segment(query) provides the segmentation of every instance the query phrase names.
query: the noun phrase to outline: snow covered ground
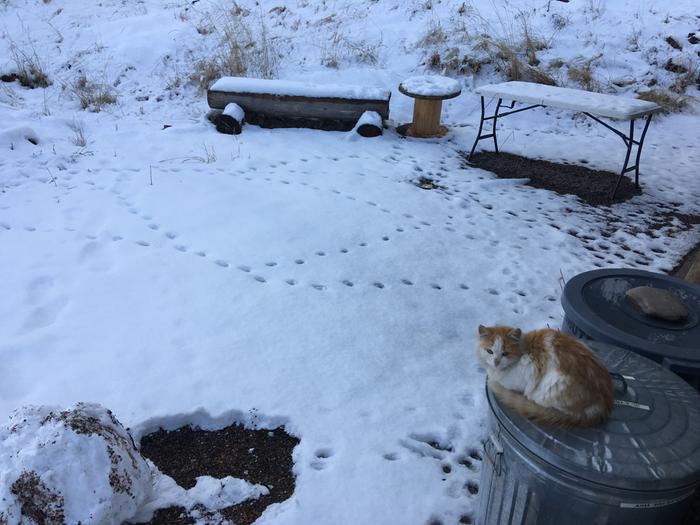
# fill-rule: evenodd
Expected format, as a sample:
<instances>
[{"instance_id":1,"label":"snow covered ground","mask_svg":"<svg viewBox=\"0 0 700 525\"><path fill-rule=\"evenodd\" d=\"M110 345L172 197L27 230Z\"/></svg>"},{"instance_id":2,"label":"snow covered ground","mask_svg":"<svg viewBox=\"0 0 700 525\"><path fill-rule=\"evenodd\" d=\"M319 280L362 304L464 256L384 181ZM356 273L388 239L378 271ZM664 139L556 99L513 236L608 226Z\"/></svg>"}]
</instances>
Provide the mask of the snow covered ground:
<instances>
[{"instance_id":1,"label":"snow covered ground","mask_svg":"<svg viewBox=\"0 0 700 525\"><path fill-rule=\"evenodd\" d=\"M462 96L444 103L443 120L452 130L441 140L404 139L391 130L371 140L345 133L247 127L239 137L220 135L205 118L205 96L172 80L216 43L197 31L199 16L216 3L100 2L0 0L0 73L13 71L11 44L35 51L54 83L48 88L30 90L13 83L0 84L0 377L0 421L22 404L71 405L79 401L100 402L139 436L161 425L171 429L188 422L220 427L251 411L272 424L283 423L302 440L295 451L296 493L290 500L269 508L259 523L457 523L462 516L473 516L479 496L464 487L478 483L478 461L465 462L485 434L484 377L473 354L476 325L500 322L527 328L561 325L560 291L564 280L595 267L623 266L668 272L698 239L698 229L682 230L668 212L700 214L697 136L700 120L693 110L659 118L650 129L642 161L644 195L612 208L592 208L576 200L464 166L458 151L470 148L479 115L473 86L503 79L494 73L457 76L464 86ZM462 2L365 2L263 2L244 6L263 15L282 52L277 76L293 80L361 84L392 89L391 122L409 122L413 101L397 92L400 80L424 71L425 47L415 47L433 23L451 27ZM612 79L656 74L643 59L651 47L664 45L663 38L699 30L692 2L622 2L601 12L595 31L589 23L595 1L581 8L553 1L550 9L569 15L569 24L548 56L592 56L595 44L606 53L597 70ZM607 131L564 112L538 110L509 118L501 127L502 148L510 152L554 160L588 161L590 167L615 170L622 164L623 145ZM68 88L78 68L113 85L119 99L98 113L83 111ZM377 63L356 63L347 58L358 42L377 42ZM438 180L443 190L425 191L414 184L421 175ZM539 24L549 2L530 2ZM626 49L629 29L643 45L639 51ZM333 50L339 69L321 66ZM481 12L488 17L498 3L485 1Z\"/></svg>"}]
</instances>

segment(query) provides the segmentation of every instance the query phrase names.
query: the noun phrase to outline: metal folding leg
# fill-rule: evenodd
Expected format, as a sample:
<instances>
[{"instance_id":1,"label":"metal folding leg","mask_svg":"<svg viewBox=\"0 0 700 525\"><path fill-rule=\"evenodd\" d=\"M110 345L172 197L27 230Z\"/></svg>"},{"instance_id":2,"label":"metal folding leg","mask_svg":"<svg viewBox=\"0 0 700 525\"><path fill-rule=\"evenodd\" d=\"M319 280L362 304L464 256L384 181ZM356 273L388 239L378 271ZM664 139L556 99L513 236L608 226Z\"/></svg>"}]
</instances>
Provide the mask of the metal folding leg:
<instances>
[{"instance_id":1,"label":"metal folding leg","mask_svg":"<svg viewBox=\"0 0 700 525\"><path fill-rule=\"evenodd\" d=\"M539 104L529 106L501 113L500 111L503 106L503 99L499 98L495 107L494 115L488 116L485 115L485 101L484 96L481 96L481 114L478 133L467 159L469 161L473 155L477 146L478 142L484 139L493 138L495 152L499 153L496 128L498 119L505 116L538 107L544 107L543 105ZM492 133L482 134L484 123L489 120L492 120ZM508 109L511 109L516 105L514 100Z\"/></svg>"},{"instance_id":2,"label":"metal folding leg","mask_svg":"<svg viewBox=\"0 0 700 525\"><path fill-rule=\"evenodd\" d=\"M610 130L621 138L625 144L626 148L626 154L622 169L616 183L610 198L614 199L617 191L624 175L631 171L635 171L635 186L639 188L639 170L641 153L645 137L651 121L653 114L647 115L645 124L639 140L634 140L635 124L635 119L631 119L629 127L629 134L627 135L606 123L602 121L598 118L588 113L584 113L588 116ZM629 165L630 159L634 146L637 146L634 165Z\"/></svg>"}]
</instances>

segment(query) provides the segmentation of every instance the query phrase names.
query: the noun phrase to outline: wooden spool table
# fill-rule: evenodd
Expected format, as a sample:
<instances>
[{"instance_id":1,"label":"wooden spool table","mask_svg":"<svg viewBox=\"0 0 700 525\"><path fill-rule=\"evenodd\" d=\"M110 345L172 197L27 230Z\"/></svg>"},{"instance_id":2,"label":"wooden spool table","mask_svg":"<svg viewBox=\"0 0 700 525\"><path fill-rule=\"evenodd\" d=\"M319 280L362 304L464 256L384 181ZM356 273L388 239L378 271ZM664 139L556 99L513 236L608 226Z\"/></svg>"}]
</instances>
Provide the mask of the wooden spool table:
<instances>
[{"instance_id":1,"label":"wooden spool table","mask_svg":"<svg viewBox=\"0 0 700 525\"><path fill-rule=\"evenodd\" d=\"M442 137L448 129L440 124L442 101L456 97L462 92L459 82L448 77L429 75L412 77L402 82L399 87L399 91L405 95L414 98L413 120L410 126L406 129L405 134L409 136L421 138Z\"/></svg>"}]
</instances>

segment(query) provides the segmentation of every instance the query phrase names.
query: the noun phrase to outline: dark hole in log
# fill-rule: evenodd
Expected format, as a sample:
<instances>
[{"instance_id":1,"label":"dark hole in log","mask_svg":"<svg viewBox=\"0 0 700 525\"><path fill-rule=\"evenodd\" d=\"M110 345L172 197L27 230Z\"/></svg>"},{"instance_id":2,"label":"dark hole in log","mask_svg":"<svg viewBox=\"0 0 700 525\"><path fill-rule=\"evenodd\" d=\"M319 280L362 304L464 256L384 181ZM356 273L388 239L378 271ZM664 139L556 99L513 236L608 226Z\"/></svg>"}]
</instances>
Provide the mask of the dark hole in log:
<instances>
[{"instance_id":1,"label":"dark hole in log","mask_svg":"<svg viewBox=\"0 0 700 525\"><path fill-rule=\"evenodd\" d=\"M236 121L232 116L226 115L221 114L221 115L216 116L214 122L216 126L217 131L221 133L228 134L236 135L241 133L242 128L240 122Z\"/></svg>"}]
</instances>

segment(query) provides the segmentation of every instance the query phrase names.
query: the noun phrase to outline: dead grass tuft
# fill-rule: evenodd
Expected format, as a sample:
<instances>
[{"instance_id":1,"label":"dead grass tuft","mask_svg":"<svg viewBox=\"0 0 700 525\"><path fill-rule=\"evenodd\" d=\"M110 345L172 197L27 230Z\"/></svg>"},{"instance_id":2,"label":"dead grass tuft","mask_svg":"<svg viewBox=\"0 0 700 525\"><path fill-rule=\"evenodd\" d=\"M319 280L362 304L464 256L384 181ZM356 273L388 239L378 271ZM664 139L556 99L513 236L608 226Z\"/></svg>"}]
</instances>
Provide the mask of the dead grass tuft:
<instances>
[{"instance_id":1,"label":"dead grass tuft","mask_svg":"<svg viewBox=\"0 0 700 525\"><path fill-rule=\"evenodd\" d=\"M76 146L84 149L87 145L87 140L85 136L84 123L78 120L75 120L68 124L69 129L74 133L72 139L72 143Z\"/></svg>"},{"instance_id":2,"label":"dead grass tuft","mask_svg":"<svg viewBox=\"0 0 700 525\"><path fill-rule=\"evenodd\" d=\"M200 34L218 36L218 42L211 54L194 62L194 72L189 75L189 81L200 89L205 91L215 81L224 76L252 76L264 78L272 78L276 76L279 58L279 54L274 43L268 34L267 27L262 16L255 22L251 23L248 19L251 13L234 2L230 8L223 8L211 13L207 13L198 26Z\"/></svg>"},{"instance_id":3,"label":"dead grass tuft","mask_svg":"<svg viewBox=\"0 0 700 525\"><path fill-rule=\"evenodd\" d=\"M601 57L597 56L589 59L578 58L569 63L567 74L569 79L579 84L584 89L588 91L598 91L600 86L593 73L593 63Z\"/></svg>"},{"instance_id":4,"label":"dead grass tuft","mask_svg":"<svg viewBox=\"0 0 700 525\"><path fill-rule=\"evenodd\" d=\"M52 84L51 82L31 41L30 41L26 48L22 48L15 42L10 39L10 56L15 65L15 73L21 85L32 89L37 88L45 88Z\"/></svg>"},{"instance_id":5,"label":"dead grass tuft","mask_svg":"<svg viewBox=\"0 0 700 525\"><path fill-rule=\"evenodd\" d=\"M379 60L379 49L382 44L381 39L375 43L362 40L354 40L349 37L342 31L339 28L333 35L330 41L330 45L322 49L321 56L321 63L327 67L336 68L343 62L347 62L374 65L378 64Z\"/></svg>"},{"instance_id":6,"label":"dead grass tuft","mask_svg":"<svg viewBox=\"0 0 700 525\"><path fill-rule=\"evenodd\" d=\"M422 48L432 48L447 42L447 35L442 26L439 22L431 21L430 25L428 30L421 40L418 42L417 47Z\"/></svg>"},{"instance_id":7,"label":"dead grass tuft","mask_svg":"<svg viewBox=\"0 0 700 525\"><path fill-rule=\"evenodd\" d=\"M637 98L643 100L653 102L661 106L666 113L675 112L679 112L688 106L689 102L694 99L686 95L680 95L671 91L659 89L637 93Z\"/></svg>"},{"instance_id":8,"label":"dead grass tuft","mask_svg":"<svg viewBox=\"0 0 700 525\"><path fill-rule=\"evenodd\" d=\"M695 86L700 90L700 63L697 61L689 61L682 65L678 65L677 76L673 83L671 84L670 89L676 93L683 94L690 86Z\"/></svg>"},{"instance_id":9,"label":"dead grass tuft","mask_svg":"<svg viewBox=\"0 0 700 525\"><path fill-rule=\"evenodd\" d=\"M89 80L85 74L80 74L77 79L68 86L69 91L73 93L78 99L82 109L97 112L101 111L105 105L115 104L117 100L117 96L112 87L108 83Z\"/></svg>"}]
</instances>

